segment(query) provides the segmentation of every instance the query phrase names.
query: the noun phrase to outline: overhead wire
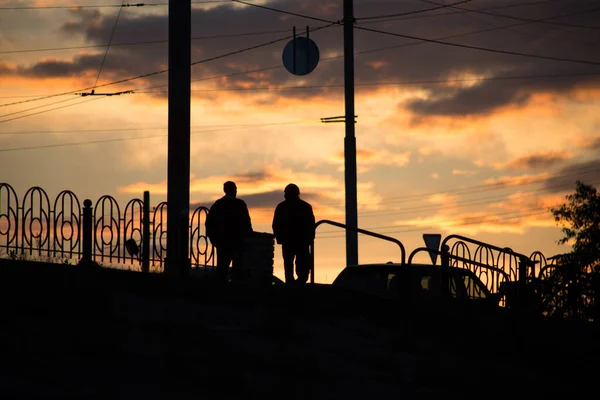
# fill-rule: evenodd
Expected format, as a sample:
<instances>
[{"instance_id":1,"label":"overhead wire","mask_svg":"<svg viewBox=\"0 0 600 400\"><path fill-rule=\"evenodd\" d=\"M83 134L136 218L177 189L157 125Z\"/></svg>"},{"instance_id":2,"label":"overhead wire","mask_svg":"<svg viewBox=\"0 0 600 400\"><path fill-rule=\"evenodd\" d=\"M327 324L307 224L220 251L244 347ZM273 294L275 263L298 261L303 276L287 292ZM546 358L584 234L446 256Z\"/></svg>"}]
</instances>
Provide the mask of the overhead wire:
<instances>
[{"instance_id":1,"label":"overhead wire","mask_svg":"<svg viewBox=\"0 0 600 400\"><path fill-rule=\"evenodd\" d=\"M437 38L436 40L444 40L484 33L517 26L527 25L530 22L518 22L513 24L488 28L481 30L460 33ZM228 74L221 75L191 80L191 82L198 82L248 74L253 73L269 71L284 68L280 65L268 67ZM426 42L424 41L414 41L416 42L407 43L379 48L354 52L354 56L365 54L394 49L418 45ZM139 89L135 89L136 92L164 87L166 87L166 84L153 86ZM343 58L343 55L321 58L321 61L329 61ZM510 77L492 77L488 78L481 78L478 80L494 80L513 79ZM556 74L555 77L563 77L576 76L579 74L575 73L573 75L569 74ZM539 75L540 78L551 78L553 74ZM574 13L569 13L572 15L583 13L587 13L589 9ZM543 19L565 16L564 15L549 17ZM582 74L596 75L596 72ZM516 77L515 79L528 79L524 78ZM429 82L414 82L417 83L431 83ZM363 84L357 84L358 87ZM458 83L460 80L456 80Z\"/></svg>"},{"instance_id":2,"label":"overhead wire","mask_svg":"<svg viewBox=\"0 0 600 400\"><path fill-rule=\"evenodd\" d=\"M555 74L533 75L510 76L490 77L465 78L451 79L435 79L412 81L382 82L367 82L355 83L356 87L385 86L420 85L435 84L446 84L476 82L515 80L550 79L555 79L588 76L595 76L600 75L600 72L588 72L584 73L573 73ZM203 92L250 91L269 91L292 90L339 89L344 88L343 84L326 84L322 85L311 85L260 87L238 88L202 89L194 89L190 92ZM138 94L143 93L149 94L166 93L168 90L160 91L152 90L159 87L136 89L133 92ZM196 80L192 82L198 82L202 80Z\"/></svg>"},{"instance_id":3,"label":"overhead wire","mask_svg":"<svg viewBox=\"0 0 600 400\"><path fill-rule=\"evenodd\" d=\"M496 204L504 200L512 200L506 195L495 195L486 197L474 199L468 199L454 203L446 204L435 204L424 206L407 207L391 211L375 212L359 212L359 216L363 218L374 218L383 216L398 215L407 215L426 212L443 211L449 209L454 209L478 205L491 205ZM541 194L553 193L557 190L569 189L573 187L572 183L564 183L555 185L550 188L540 188L527 191L519 192L518 201L538 196ZM571 176L575 176L582 181L586 173L572 173L567 175L562 175L556 180ZM600 182L600 179L594 178L590 180L586 180L588 183L593 184ZM600 166L592 173L597 174L600 170ZM390 204L383 202L384 205ZM510 196L515 195L512 192Z\"/></svg>"},{"instance_id":4,"label":"overhead wire","mask_svg":"<svg viewBox=\"0 0 600 400\"><path fill-rule=\"evenodd\" d=\"M395 48L404 47L424 42L437 42L462 47L466 45L455 44L441 41L451 38L500 29L502 27L495 27L486 30L459 34L455 35L447 36L441 39L435 39L415 38L416 42L404 44L360 52L354 54L363 54ZM271 70L282 68L279 64L278 66L256 69L254 70L222 75L196 80L192 80L192 82L221 78ZM10 103L0 104L0 107L41 100L52 97L76 93L74 92L89 90L89 88L82 89L25 100ZM150 73L109 83L101 86L123 83L134 80L148 77L164 73L168 71L168 69ZM198 62L205 62L224 57L230 54L238 54L243 51L246 51L260 47L260 45L227 54ZM328 25L316 28L314 30L322 29L339 23L330 21ZM160 85L136 90L147 90L167 86L165 85ZM259 7L274 11L287 13L287 12L268 7L261 6ZM341 58L344 56L336 56L322 59L323 61ZM241 2L241 3L252 6L259 6L251 3ZM386 32L386 34L390 34L396 36L402 35ZM262 46L272 44L276 41L263 44ZM289 36L278 41L280 41L291 38ZM571 61L578 62L573 60L564 59L564 61ZM513 52L503 52L511 54ZM305 16L307 19L312 17ZM359 26L354 28L361 29ZM232 1L240 2L241 1L233 0ZM526 54L518 53L526 56ZM536 58L541 57L536 55ZM300 16L300 14L294 14ZM595 65L600 63L594 63Z\"/></svg>"},{"instance_id":5,"label":"overhead wire","mask_svg":"<svg viewBox=\"0 0 600 400\"><path fill-rule=\"evenodd\" d=\"M463 11L445 11L447 12L433 13L432 14L426 13L403 17L399 17L377 20L370 20L362 22L359 17L358 24L372 24L399 21L403 21L417 19L421 19L454 15L463 13ZM519 8L547 3L562 2L566 0L538 0L540 1L526 2L521 2L513 4L497 5L495 6L478 8L477 10L482 10L484 11L513 8Z\"/></svg>"},{"instance_id":6,"label":"overhead wire","mask_svg":"<svg viewBox=\"0 0 600 400\"><path fill-rule=\"evenodd\" d=\"M93 88L91 89L93 94L96 87L108 54L118 23L123 7L120 7L117 14L114 25L113 26L108 44L106 47L105 52L100 65ZM122 5L123 5L125 0L122 0Z\"/></svg>"},{"instance_id":7,"label":"overhead wire","mask_svg":"<svg viewBox=\"0 0 600 400\"><path fill-rule=\"evenodd\" d=\"M108 44L102 44L98 45L76 46L63 47L28 49L0 51L0 54L10 54L36 52L71 50L98 48L106 47ZM191 37L191 41L233 37L259 35L267 34L284 33L290 30L274 30L272 31L265 31L228 34L224 34L196 37ZM551 2L562 1L565 0L547 0L532 2L490 7L477 9L479 11L483 11L499 9L512 8ZM168 40L154 40L152 41L144 41L113 43L111 47L126 46L145 45L149 44L168 43ZM441 13L426 15L419 15L406 18L390 19L389 21L405 20L417 18L445 16L455 14L464 14L464 11L452 11L454 12ZM371 23L388 22L387 21L369 21L363 23ZM228 3L232 0L223 0L224 3Z\"/></svg>"},{"instance_id":8,"label":"overhead wire","mask_svg":"<svg viewBox=\"0 0 600 400\"><path fill-rule=\"evenodd\" d=\"M531 58L548 60L583 64L590 65L600 66L600 62L588 60L582 60L570 58L547 56L513 51L497 49L485 47L449 42L442 40L422 38L411 35L396 33L377 29L355 26L356 29L369 32L415 40L442 45L466 49L492 53L510 55Z\"/></svg>"},{"instance_id":9,"label":"overhead wire","mask_svg":"<svg viewBox=\"0 0 600 400\"><path fill-rule=\"evenodd\" d=\"M53 148L78 146L82 145L99 144L119 142L156 138L167 138L168 134L163 134L159 135L153 135L118 138L90 141L66 143L61 143L45 145L41 145L17 147L12 148L0 149L0 153L29 150L35 150ZM234 126L225 128L205 130L193 131L189 135L195 135L195 134L211 132L228 131L240 129L247 129L248 125L242 125L238 126ZM296 122L264 124L260 127L275 126L299 124ZM96 100L105 97L98 97L89 100ZM257 125L249 125L255 127Z\"/></svg>"},{"instance_id":10,"label":"overhead wire","mask_svg":"<svg viewBox=\"0 0 600 400\"><path fill-rule=\"evenodd\" d=\"M0 120L0 123L2 123L20 119L49 112L74 106L82 104L93 100L97 100L103 98L107 98L103 96L101 97L96 97L89 99L85 99L74 104L69 104L58 107L53 108L24 115L10 118L2 120ZM22 112L29 111L40 107L35 107ZM61 102L54 103L52 104L62 103Z\"/></svg>"},{"instance_id":11,"label":"overhead wire","mask_svg":"<svg viewBox=\"0 0 600 400\"><path fill-rule=\"evenodd\" d=\"M75 133L88 133L111 132L134 131L145 131L160 130L164 131L168 130L168 127L163 127L128 128L115 128L93 129L81 129L59 130L31 131L0 132L0 136L8 136L12 135L16 136L23 135L50 134ZM199 125L191 126L191 129L202 128L221 128L228 127L233 128L244 127L242 128L257 127L298 124L307 123L315 123L315 120L299 120L297 121L291 121L274 123L234 124L204 125Z\"/></svg>"},{"instance_id":12,"label":"overhead wire","mask_svg":"<svg viewBox=\"0 0 600 400\"><path fill-rule=\"evenodd\" d=\"M65 99L48 104L41 105L23 110L21 110L5 114L0 115L0 122L1 122L3 118L19 114L33 110L51 106L57 104L59 104L67 102L72 102L80 99L71 97L66 99Z\"/></svg>"},{"instance_id":13,"label":"overhead wire","mask_svg":"<svg viewBox=\"0 0 600 400\"><path fill-rule=\"evenodd\" d=\"M451 7L470 2L473 0L461 0L456 2L437 6L432 8L416 10L405 12L400 13L383 15L363 17L359 18L355 18L355 21L369 20L385 18L397 17L410 15L424 13Z\"/></svg>"},{"instance_id":14,"label":"overhead wire","mask_svg":"<svg viewBox=\"0 0 600 400\"><path fill-rule=\"evenodd\" d=\"M486 223L484 224L489 224L511 220L528 218L527 217L540 215L549 213L545 210L539 209L539 211L511 217L486 220L463 222L457 222L460 220L439 220L439 223L443 223L451 225L454 227L459 227ZM415 228L396 230L383 233L385 235L397 234L401 233L420 232L428 230L440 229L440 226L426 225L413 225ZM345 235L337 235L323 236L318 230L315 239L330 239L345 238ZM511 213L507 214L494 214L488 216L490 217L495 217L505 215L510 215Z\"/></svg>"},{"instance_id":15,"label":"overhead wire","mask_svg":"<svg viewBox=\"0 0 600 400\"><path fill-rule=\"evenodd\" d=\"M433 196L448 195L468 195L481 193L483 192L488 193L493 190L506 190L517 187L528 186L541 183L550 183L571 176L584 175L588 173L593 173L600 172L600 166L591 166L581 165L583 166L573 168L568 172L549 177L542 176L523 180L525 181L503 182L494 182L460 188L441 191L436 191L389 197L385 198L385 204L400 204L413 202L417 201L421 202L425 199ZM329 203L320 203L321 206L344 206L343 200Z\"/></svg>"},{"instance_id":16,"label":"overhead wire","mask_svg":"<svg viewBox=\"0 0 600 400\"><path fill-rule=\"evenodd\" d=\"M239 37L244 36L254 36L289 32L289 28L285 30L259 31L255 32L249 32L225 34L195 37L191 37L192 41ZM0 54L8 54L21 53L38 52L82 49L99 48L107 47L109 44L102 44L100 45L77 46L65 47L46 48L0 51ZM153 44L164 43L168 43L168 40L153 40L151 41L138 41L134 42L112 43L111 47L126 46L131 46Z\"/></svg>"},{"instance_id":17,"label":"overhead wire","mask_svg":"<svg viewBox=\"0 0 600 400\"><path fill-rule=\"evenodd\" d=\"M531 58L585 64L599 66L600 62L588 60L580 60L568 58L548 56L496 49L480 46L469 45L457 43L447 42L443 40L422 38L411 35L390 32L378 29L368 28L354 25L354 29L391 36L400 37L413 40L466 49L487 52ZM280 13L292 15L308 19L317 20L323 22L327 22L331 24L339 24L340 20L336 22L324 19L283 10L250 3L239 0L231 0L234 2L239 3ZM526 22L534 22L532 20Z\"/></svg>"},{"instance_id":18,"label":"overhead wire","mask_svg":"<svg viewBox=\"0 0 600 400\"><path fill-rule=\"evenodd\" d=\"M292 38L294 35L289 35L284 37L261 44L248 47L216 56L211 57L191 63L192 66L220 59L270 45ZM0 107L3 107L32 102L65 95L74 94L78 92L82 92L93 89L93 87L85 87L85 88L49 95L33 99L24 100L8 103L0 104ZM168 72L168 68L161 70L148 73L111 82L96 86L96 88L104 87L129 82L135 80L162 74ZM314 28L313 32L336 25L336 23L330 23L330 24Z\"/></svg>"},{"instance_id":19,"label":"overhead wire","mask_svg":"<svg viewBox=\"0 0 600 400\"><path fill-rule=\"evenodd\" d=\"M474 13L502 18L515 20L532 23L546 24L564 27L587 29L591 29L595 30L600 29L600 26L594 26L575 24L566 23L554 21L546 20L539 20L496 13L489 12L484 10L471 9L455 5L451 7L464 12L469 13ZM431 4L440 4L433 1L425 0L419 0ZM590 10L587 12L595 12L599 10L597 7L596 9Z\"/></svg>"},{"instance_id":20,"label":"overhead wire","mask_svg":"<svg viewBox=\"0 0 600 400\"><path fill-rule=\"evenodd\" d=\"M574 16L584 14L588 14L591 12L596 12L600 10L600 8L593 9L589 9L555 15L539 19L533 20L529 22L519 22L514 24L502 26L488 21L484 21L466 12L461 12L460 15L465 18L494 27L494 30L499 29L525 36L540 37L540 35L513 29L512 28L520 26L533 24L535 22L539 22L539 23L555 19ZM597 46L597 43L590 42L560 37L554 37L553 40L558 40L579 43L590 46ZM438 4L427 0L418 0L425 3ZM563 31L571 33L569 30L557 28Z\"/></svg>"},{"instance_id":21,"label":"overhead wire","mask_svg":"<svg viewBox=\"0 0 600 400\"><path fill-rule=\"evenodd\" d=\"M114 4L108 4L92 5L78 4L59 6L46 6L42 5L34 6L20 6L0 7L0 10L41 10L64 9L78 9L101 8L133 7L156 6L166 6L170 3L133 3L131 4L118 5ZM191 5L200 5L220 3L229 3L231 0L203 0L201 1L192 1Z\"/></svg>"}]
</instances>

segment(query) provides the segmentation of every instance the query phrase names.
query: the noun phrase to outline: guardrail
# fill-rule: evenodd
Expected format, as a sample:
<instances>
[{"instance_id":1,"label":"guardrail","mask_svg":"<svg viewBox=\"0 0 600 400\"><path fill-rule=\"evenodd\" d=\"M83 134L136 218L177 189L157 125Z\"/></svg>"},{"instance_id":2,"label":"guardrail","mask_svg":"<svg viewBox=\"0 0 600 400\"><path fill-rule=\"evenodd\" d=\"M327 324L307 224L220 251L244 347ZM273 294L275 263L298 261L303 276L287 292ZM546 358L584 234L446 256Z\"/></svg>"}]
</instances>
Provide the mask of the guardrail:
<instances>
[{"instance_id":1,"label":"guardrail","mask_svg":"<svg viewBox=\"0 0 600 400\"><path fill-rule=\"evenodd\" d=\"M404 264L406 259L406 252L403 244L398 240L392 237L387 236L383 235L370 231L358 228L350 227L344 224L337 222L329 220L319 220L315 225L315 231L321 224L326 224L338 227L346 230L350 230L356 232L370 236L395 243L399 246L401 254L400 257L401 263ZM314 240L310 247L311 259L311 283L314 283Z\"/></svg>"}]
</instances>

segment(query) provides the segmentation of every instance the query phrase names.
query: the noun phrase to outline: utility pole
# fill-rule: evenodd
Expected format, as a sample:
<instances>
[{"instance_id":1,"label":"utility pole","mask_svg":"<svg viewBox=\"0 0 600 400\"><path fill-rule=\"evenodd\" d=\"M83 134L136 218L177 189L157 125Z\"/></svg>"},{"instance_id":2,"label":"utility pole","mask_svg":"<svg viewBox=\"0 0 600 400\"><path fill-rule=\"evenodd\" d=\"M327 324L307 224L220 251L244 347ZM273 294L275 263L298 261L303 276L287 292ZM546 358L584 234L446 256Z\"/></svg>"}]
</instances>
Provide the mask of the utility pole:
<instances>
[{"instance_id":1,"label":"utility pole","mask_svg":"<svg viewBox=\"0 0 600 400\"><path fill-rule=\"evenodd\" d=\"M357 203L357 174L356 151L355 124L354 87L354 27L353 0L343 0L344 48L345 106L345 138L344 143L345 165L345 189L346 226L350 228L358 228ZM347 265L351 265L358 264L358 232L348 229L346 231L346 261Z\"/></svg>"},{"instance_id":2,"label":"utility pole","mask_svg":"<svg viewBox=\"0 0 600 400\"><path fill-rule=\"evenodd\" d=\"M169 34L168 54L169 60L168 85L168 134L167 209L167 256L165 262L165 272L172 276L186 276L190 268L190 262L188 257L190 184L190 97L191 63L191 0L169 0L168 30Z\"/></svg>"}]
</instances>

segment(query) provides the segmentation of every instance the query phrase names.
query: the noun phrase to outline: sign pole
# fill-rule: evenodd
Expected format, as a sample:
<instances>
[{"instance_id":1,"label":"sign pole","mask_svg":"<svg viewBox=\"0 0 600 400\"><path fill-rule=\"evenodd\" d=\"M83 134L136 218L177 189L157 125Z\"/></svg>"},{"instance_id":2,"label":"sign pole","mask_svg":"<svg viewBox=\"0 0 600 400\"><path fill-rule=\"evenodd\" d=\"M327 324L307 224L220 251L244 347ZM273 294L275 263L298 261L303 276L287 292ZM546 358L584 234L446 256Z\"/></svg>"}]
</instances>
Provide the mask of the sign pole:
<instances>
[{"instance_id":1,"label":"sign pole","mask_svg":"<svg viewBox=\"0 0 600 400\"><path fill-rule=\"evenodd\" d=\"M169 37L168 52L169 62L168 85L168 133L167 210L167 257L165 261L165 272L172 276L185 276L189 271L190 265L188 256L190 184L190 90L191 68L191 0L169 0Z\"/></svg>"},{"instance_id":2,"label":"sign pole","mask_svg":"<svg viewBox=\"0 0 600 400\"><path fill-rule=\"evenodd\" d=\"M356 151L355 124L354 87L354 31L353 0L343 0L344 48L344 70L345 92L345 137L344 144L345 166L345 188L346 226L351 229L346 229L346 261L347 265L353 265L358 264L358 233L351 228L358 228L357 203L357 174Z\"/></svg>"}]
</instances>

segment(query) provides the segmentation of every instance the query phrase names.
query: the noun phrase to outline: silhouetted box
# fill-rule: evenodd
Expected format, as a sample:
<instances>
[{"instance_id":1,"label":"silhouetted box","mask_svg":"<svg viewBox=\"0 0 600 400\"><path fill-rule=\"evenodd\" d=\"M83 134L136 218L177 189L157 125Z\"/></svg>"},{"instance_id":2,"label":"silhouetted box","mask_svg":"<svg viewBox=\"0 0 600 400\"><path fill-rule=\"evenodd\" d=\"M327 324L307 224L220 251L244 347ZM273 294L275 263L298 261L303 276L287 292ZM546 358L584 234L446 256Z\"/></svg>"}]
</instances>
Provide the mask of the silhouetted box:
<instances>
[{"instance_id":1,"label":"silhouetted box","mask_svg":"<svg viewBox=\"0 0 600 400\"><path fill-rule=\"evenodd\" d=\"M244 239L244 246L242 254L242 261L240 270L234 280L238 283L242 283L249 286L260 287L271 285L274 266L274 257L275 239L273 234L260 232L253 232L252 235Z\"/></svg>"}]
</instances>

